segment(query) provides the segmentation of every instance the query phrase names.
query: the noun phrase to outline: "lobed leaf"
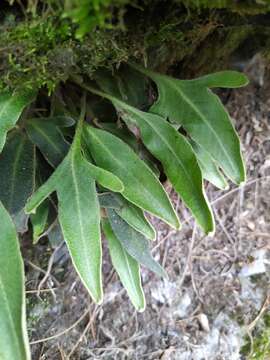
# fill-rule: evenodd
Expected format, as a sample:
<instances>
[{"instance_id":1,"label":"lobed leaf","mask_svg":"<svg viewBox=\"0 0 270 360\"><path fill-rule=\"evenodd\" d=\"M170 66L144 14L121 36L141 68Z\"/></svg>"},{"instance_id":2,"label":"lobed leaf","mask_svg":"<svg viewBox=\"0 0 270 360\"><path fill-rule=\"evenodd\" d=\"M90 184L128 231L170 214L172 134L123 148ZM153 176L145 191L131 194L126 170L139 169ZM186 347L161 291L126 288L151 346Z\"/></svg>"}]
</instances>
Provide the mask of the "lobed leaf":
<instances>
[{"instance_id":1,"label":"lobed leaf","mask_svg":"<svg viewBox=\"0 0 270 360\"><path fill-rule=\"evenodd\" d=\"M0 231L1 235L0 250L0 360L6 360L17 359L30 360L30 352L28 342L26 323L25 306L24 272L22 259L20 251L19 244L15 228L10 217L0 201Z\"/></svg>"},{"instance_id":2,"label":"lobed leaf","mask_svg":"<svg viewBox=\"0 0 270 360\"><path fill-rule=\"evenodd\" d=\"M100 185L106 188L116 192L121 192L124 190L124 186L121 180L116 176L112 173L99 167L92 164L92 163L88 162L88 170L89 174L91 174L92 178L96 180Z\"/></svg>"},{"instance_id":3,"label":"lobed leaf","mask_svg":"<svg viewBox=\"0 0 270 360\"><path fill-rule=\"evenodd\" d=\"M197 157L198 162L202 172L203 178L207 180L217 187L218 188L222 190L224 190L228 189L228 183L212 158L209 153L208 153L199 145L192 141L191 140L191 144L195 153Z\"/></svg>"},{"instance_id":4,"label":"lobed leaf","mask_svg":"<svg viewBox=\"0 0 270 360\"><path fill-rule=\"evenodd\" d=\"M158 275L162 277L167 277L165 270L154 260L150 252L149 247L149 243L145 237L130 226L117 214L115 210L111 209L107 209L108 217L110 224L115 235L124 248L128 253L131 256L137 261L154 272Z\"/></svg>"},{"instance_id":5,"label":"lobed leaf","mask_svg":"<svg viewBox=\"0 0 270 360\"><path fill-rule=\"evenodd\" d=\"M128 294L132 303L136 309L141 312L145 310L145 300L141 282L139 265L137 261L129 255L120 242L116 237L113 232L109 222L104 220L102 224L103 230L107 239L109 247L109 250L113 265L115 269L118 274L120 279Z\"/></svg>"},{"instance_id":6,"label":"lobed leaf","mask_svg":"<svg viewBox=\"0 0 270 360\"><path fill-rule=\"evenodd\" d=\"M134 151L126 144L121 140L108 132L84 125L84 140L96 163L101 167L115 174L121 180L124 185L124 189L122 194L125 198L139 207L149 212L165 221L175 228L179 228L179 221L175 212L165 191L157 178L144 162L140 160Z\"/></svg>"},{"instance_id":7,"label":"lobed leaf","mask_svg":"<svg viewBox=\"0 0 270 360\"><path fill-rule=\"evenodd\" d=\"M36 192L29 200L26 206L26 212L33 212L52 192L56 190L58 199L58 215L63 234L69 250L74 266L78 273L82 281L95 302L99 303L102 299L101 270L101 251L100 228L100 211L95 187L95 183L88 162L83 159L81 155L75 153L72 147L68 155L51 176Z\"/></svg>"},{"instance_id":8,"label":"lobed leaf","mask_svg":"<svg viewBox=\"0 0 270 360\"><path fill-rule=\"evenodd\" d=\"M245 171L240 146L240 141L230 120L229 115L218 97L210 91L208 87L223 86L228 85L232 87L245 85L247 81L246 77L241 74L238 77L235 72L218 73L192 80L180 80L172 78L168 76L158 74L143 68L134 66L140 71L149 76L156 84L158 88L159 95L158 99L151 108L150 111L169 119L173 122L181 124L193 140L197 142L201 147L211 155L229 178L236 183L239 184L245 181Z\"/></svg>"},{"instance_id":9,"label":"lobed leaf","mask_svg":"<svg viewBox=\"0 0 270 360\"><path fill-rule=\"evenodd\" d=\"M78 273L83 283L96 303L101 303L103 296L102 290L101 269L101 262L102 254L100 232L100 212L94 180L91 175L92 175L87 162L79 157L70 156L67 162L63 177L56 188L58 200L58 215L64 238L67 244L74 266Z\"/></svg>"},{"instance_id":10,"label":"lobed leaf","mask_svg":"<svg viewBox=\"0 0 270 360\"><path fill-rule=\"evenodd\" d=\"M101 260L102 254L100 228L100 210L96 191L95 178L104 185L116 191L121 191L123 188L121 181L114 175L89 163L83 156L81 152L81 119L79 122L73 142L68 154L52 175L37 191L29 200L26 206L26 212L33 212L51 192L56 191L58 199L58 219L74 265L82 281L95 302L100 303L103 296L101 274Z\"/></svg>"},{"instance_id":11,"label":"lobed leaf","mask_svg":"<svg viewBox=\"0 0 270 360\"><path fill-rule=\"evenodd\" d=\"M120 101L115 100L116 105L124 111L122 115L124 120L133 122L139 127L143 143L148 149L162 164L165 172L176 191L179 193L185 204L191 211L202 228L207 233L214 231L214 222L212 213L203 191L202 175L195 155L190 145L184 137L172 126L161 117L154 114L143 112Z\"/></svg>"}]
</instances>

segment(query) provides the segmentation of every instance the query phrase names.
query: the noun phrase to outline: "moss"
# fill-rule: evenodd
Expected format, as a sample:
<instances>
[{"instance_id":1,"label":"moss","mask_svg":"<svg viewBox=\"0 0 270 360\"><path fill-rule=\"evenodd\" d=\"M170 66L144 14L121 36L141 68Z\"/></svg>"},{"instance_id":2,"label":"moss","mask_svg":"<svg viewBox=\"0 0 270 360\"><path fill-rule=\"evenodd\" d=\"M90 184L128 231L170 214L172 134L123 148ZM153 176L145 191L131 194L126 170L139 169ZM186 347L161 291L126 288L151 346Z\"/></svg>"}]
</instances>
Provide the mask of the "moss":
<instances>
[{"instance_id":1,"label":"moss","mask_svg":"<svg viewBox=\"0 0 270 360\"><path fill-rule=\"evenodd\" d=\"M122 12L119 10L130 1L126 0L71 0L66 2L65 11L64 16L70 18L77 26L75 36L79 39L83 38L89 31L98 26L101 28L115 28L115 23L122 25L121 24Z\"/></svg>"},{"instance_id":2,"label":"moss","mask_svg":"<svg viewBox=\"0 0 270 360\"><path fill-rule=\"evenodd\" d=\"M229 58L240 45L255 31L253 26L249 25L242 25L238 26L229 26L224 28L220 27L203 42L198 48L196 53L192 54L192 69L190 69L190 59L184 62L183 67L183 71L190 73L195 76L199 75L205 72L205 67L207 67L207 71L210 72L216 71L227 67L227 63ZM209 41L212 44L209 47Z\"/></svg>"},{"instance_id":3,"label":"moss","mask_svg":"<svg viewBox=\"0 0 270 360\"><path fill-rule=\"evenodd\" d=\"M236 14L229 2L222 5L226 8L220 10L220 6L216 6L215 11L207 9L214 6L212 2L205 1L196 6L191 2L175 0L166 1L158 0L153 1L147 0L141 1L131 0L99 1L99 5L90 13L96 18L94 26L82 39L78 39L78 25L69 12L63 17L64 6L60 5L66 1L52 0L45 2L41 0L34 7L22 10L19 6L14 5L3 12L4 16L0 25L0 89L22 87L34 88L46 87L51 93L60 81L65 81L72 74L92 76L95 71L102 67L110 68L134 58L144 62L161 71L166 71L173 65L178 64L183 76L191 76L225 67L230 56L248 39L256 33L258 37L262 35L266 45L269 38L269 20L266 15L265 26L261 19L256 16L244 16ZM249 0L248 5L257 8L257 4ZM260 12L267 11L267 7L260 6ZM86 3L74 1L70 3L77 5ZM243 7L243 1L238 3Z\"/></svg>"},{"instance_id":4,"label":"moss","mask_svg":"<svg viewBox=\"0 0 270 360\"><path fill-rule=\"evenodd\" d=\"M270 358L270 314L267 312L259 323L256 327L252 334L253 338L253 346L250 341L250 338L247 337L246 342L241 351L242 354L246 356L248 360L254 359L259 360L265 360Z\"/></svg>"}]
</instances>

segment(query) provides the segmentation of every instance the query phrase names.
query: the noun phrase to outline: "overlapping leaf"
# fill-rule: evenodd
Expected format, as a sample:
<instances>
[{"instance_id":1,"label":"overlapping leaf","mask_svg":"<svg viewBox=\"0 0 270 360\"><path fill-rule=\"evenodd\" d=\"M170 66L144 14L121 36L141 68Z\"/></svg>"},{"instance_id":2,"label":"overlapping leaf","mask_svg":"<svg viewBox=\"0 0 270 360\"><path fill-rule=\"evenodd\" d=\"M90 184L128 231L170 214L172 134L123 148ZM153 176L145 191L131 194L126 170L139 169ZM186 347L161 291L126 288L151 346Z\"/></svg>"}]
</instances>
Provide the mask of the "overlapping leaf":
<instances>
[{"instance_id":1,"label":"overlapping leaf","mask_svg":"<svg viewBox=\"0 0 270 360\"><path fill-rule=\"evenodd\" d=\"M35 213L30 216L33 232L33 244L37 243L41 235L42 235L46 228L48 218L49 210L49 200L45 200L37 209Z\"/></svg>"},{"instance_id":2,"label":"overlapping leaf","mask_svg":"<svg viewBox=\"0 0 270 360\"><path fill-rule=\"evenodd\" d=\"M100 93L112 101L119 111L122 117L128 124L132 123L138 126L141 134L142 140L147 148L155 157L161 161L165 172L174 187L186 204L190 209L199 223L206 233L214 231L214 223L212 213L204 194L203 190L202 177L200 169L195 155L190 145L185 138L164 119L157 115L149 113L143 112L131 106L109 94Z\"/></svg>"},{"instance_id":3,"label":"overlapping leaf","mask_svg":"<svg viewBox=\"0 0 270 360\"><path fill-rule=\"evenodd\" d=\"M48 229L48 238L51 246L54 248L58 247L64 240L63 233L60 225L58 220L57 219L50 227L50 229Z\"/></svg>"},{"instance_id":4,"label":"overlapping leaf","mask_svg":"<svg viewBox=\"0 0 270 360\"><path fill-rule=\"evenodd\" d=\"M0 201L0 232L1 236L0 247L0 360L7 360L15 359L22 360L30 360L30 351L28 345L25 315L25 303L24 274L23 263L19 247L16 231L12 222L6 210Z\"/></svg>"},{"instance_id":5,"label":"overlapping leaf","mask_svg":"<svg viewBox=\"0 0 270 360\"><path fill-rule=\"evenodd\" d=\"M67 153L69 148L69 144L67 143L58 127L51 121L49 121L46 119L32 119L27 122L26 128L28 135L33 143L39 148L45 158L47 159L48 163L55 167L60 164L63 159Z\"/></svg>"},{"instance_id":6,"label":"overlapping leaf","mask_svg":"<svg viewBox=\"0 0 270 360\"><path fill-rule=\"evenodd\" d=\"M136 206L124 199L121 195L113 193L104 193L99 195L99 202L101 207L110 208L114 209L118 215L137 231L141 233L148 238L155 241L156 234L154 229L145 216L142 210Z\"/></svg>"},{"instance_id":7,"label":"overlapping leaf","mask_svg":"<svg viewBox=\"0 0 270 360\"><path fill-rule=\"evenodd\" d=\"M241 153L239 139L231 123L229 115L217 96L208 89L212 87L237 87L246 85L248 81L245 75L232 71L227 71L209 75L204 77L192 80L180 80L172 78L168 76L158 74L143 68L134 66L140 71L149 76L157 85L159 93L159 97L155 104L150 108L151 112L158 114L175 122L181 124L190 136L195 141L214 158L218 165L231 180L238 184L245 181L245 171Z\"/></svg>"},{"instance_id":8,"label":"overlapping leaf","mask_svg":"<svg viewBox=\"0 0 270 360\"><path fill-rule=\"evenodd\" d=\"M150 252L149 247L149 243L145 237L140 233L130 226L112 209L107 209L108 217L110 224L115 235L124 248L128 253L131 256L138 262L157 274L162 277L166 277L167 276L164 270L153 258Z\"/></svg>"},{"instance_id":9,"label":"overlapping leaf","mask_svg":"<svg viewBox=\"0 0 270 360\"><path fill-rule=\"evenodd\" d=\"M160 116L154 114L143 112L114 98L115 105L122 110L122 115L123 119L133 122L139 127L142 139L145 145L154 156L161 161L164 171L175 189L178 192L188 208L190 208L196 219L206 233L214 231L214 225L212 213L206 199L203 191L202 176L196 157L190 145L182 135Z\"/></svg>"},{"instance_id":10,"label":"overlapping leaf","mask_svg":"<svg viewBox=\"0 0 270 360\"><path fill-rule=\"evenodd\" d=\"M179 221L174 211L167 195L157 178L144 162L140 160L133 150L121 140L113 135L102 130L96 129L85 124L84 131L84 140L90 151L96 163L103 168L108 170L117 175L124 185L124 189L122 194L125 198L139 207L153 214L168 223L175 228L179 228Z\"/></svg>"},{"instance_id":11,"label":"overlapping leaf","mask_svg":"<svg viewBox=\"0 0 270 360\"><path fill-rule=\"evenodd\" d=\"M207 180L220 189L224 190L228 188L228 184L226 180L213 159L201 146L196 143L192 141L191 142L192 146L197 158L200 167L202 172L203 178Z\"/></svg>"},{"instance_id":12,"label":"overlapping leaf","mask_svg":"<svg viewBox=\"0 0 270 360\"><path fill-rule=\"evenodd\" d=\"M147 91L148 79L143 74L138 72L130 67L126 65L122 65L119 70L115 70L113 75L110 71L104 72L105 71L95 73L95 79L104 92L109 93L114 96L124 101L130 105L138 108L143 109L148 106L149 99L147 95Z\"/></svg>"},{"instance_id":13,"label":"overlapping leaf","mask_svg":"<svg viewBox=\"0 0 270 360\"><path fill-rule=\"evenodd\" d=\"M114 175L87 162L81 154L79 133L75 137L71 148L68 154L48 180L37 191L28 202L26 208L26 212L33 212L52 191L57 191L58 203L59 221L74 265L83 282L93 299L98 303L102 300L101 267L101 252L100 225L100 212L95 185L95 177L102 183L102 185L116 191L121 191L123 186L120 180Z\"/></svg>"},{"instance_id":14,"label":"overlapping leaf","mask_svg":"<svg viewBox=\"0 0 270 360\"><path fill-rule=\"evenodd\" d=\"M141 284L139 263L135 259L130 256L117 238L113 232L109 223L106 219L103 222L103 230L107 239L109 246L110 255L112 260L113 265L118 274L123 285L126 289L129 296L136 310L141 311L145 310L145 300L143 290Z\"/></svg>"},{"instance_id":15,"label":"overlapping leaf","mask_svg":"<svg viewBox=\"0 0 270 360\"><path fill-rule=\"evenodd\" d=\"M33 192L35 184L35 169L36 165L35 156L35 147L28 139L26 135L20 131L15 131L9 138L7 143L3 151L0 155L0 199L10 214L14 216L22 210L28 198Z\"/></svg>"},{"instance_id":16,"label":"overlapping leaf","mask_svg":"<svg viewBox=\"0 0 270 360\"><path fill-rule=\"evenodd\" d=\"M6 139L7 132L13 128L18 120L23 110L27 105L33 101L35 93L31 91L27 91L23 92L19 92L9 93L7 92L0 94L0 153L4 146Z\"/></svg>"}]
</instances>

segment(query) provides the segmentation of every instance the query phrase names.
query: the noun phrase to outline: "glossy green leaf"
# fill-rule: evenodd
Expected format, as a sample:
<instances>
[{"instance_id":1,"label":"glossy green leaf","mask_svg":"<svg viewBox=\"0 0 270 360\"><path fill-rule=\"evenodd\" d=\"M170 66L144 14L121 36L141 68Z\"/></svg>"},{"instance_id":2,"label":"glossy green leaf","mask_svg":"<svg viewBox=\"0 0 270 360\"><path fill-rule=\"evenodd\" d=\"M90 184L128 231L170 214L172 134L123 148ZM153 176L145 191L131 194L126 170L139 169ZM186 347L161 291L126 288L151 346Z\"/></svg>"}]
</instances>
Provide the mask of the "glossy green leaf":
<instances>
[{"instance_id":1,"label":"glossy green leaf","mask_svg":"<svg viewBox=\"0 0 270 360\"><path fill-rule=\"evenodd\" d=\"M144 162L140 160L133 150L121 140L113 135L105 131L93 128L86 124L84 127L84 140L88 147L96 163L101 167L117 175L124 185L124 190L121 194L128 200L144 210L145 210L160 218L175 228L179 228L179 221L175 212L165 191L157 178Z\"/></svg>"},{"instance_id":2,"label":"glossy green leaf","mask_svg":"<svg viewBox=\"0 0 270 360\"><path fill-rule=\"evenodd\" d=\"M148 149L163 165L164 171L175 189L179 194L188 208L189 208L204 231L207 233L214 231L214 223L213 216L203 191L202 175L195 155L190 144L187 141L178 131L161 117L154 114L143 112L122 102L115 99L114 103L123 110L123 118L134 123L139 127L142 140L145 145Z\"/></svg>"},{"instance_id":3,"label":"glossy green leaf","mask_svg":"<svg viewBox=\"0 0 270 360\"><path fill-rule=\"evenodd\" d=\"M175 122L181 124L193 140L197 142L201 147L211 155L229 178L236 183L239 184L245 181L245 170L241 153L239 139L230 120L229 115L218 97L208 89L209 87L222 86L229 86L233 87L247 85L247 79L244 75L236 72L229 72L212 74L208 76L192 80L180 80L156 73L146 69L136 66L136 68L150 77L157 85L159 93L159 97L155 104L150 108L151 112L158 114Z\"/></svg>"},{"instance_id":4,"label":"glossy green leaf","mask_svg":"<svg viewBox=\"0 0 270 360\"><path fill-rule=\"evenodd\" d=\"M121 127L120 129L116 123L101 123L101 128L108 131L122 140L130 146L143 161L147 164L157 177L159 177L160 173L154 158L152 156L146 149L142 143L143 142L139 141L131 131L128 131L128 129L124 123L121 123Z\"/></svg>"},{"instance_id":5,"label":"glossy green leaf","mask_svg":"<svg viewBox=\"0 0 270 360\"><path fill-rule=\"evenodd\" d=\"M131 301L136 309L141 312L145 310L145 300L141 282L139 265L137 261L129 255L120 242L114 234L108 221L103 221L103 230L107 239L109 246L109 250L113 265L119 277L129 296Z\"/></svg>"},{"instance_id":6,"label":"glossy green leaf","mask_svg":"<svg viewBox=\"0 0 270 360\"><path fill-rule=\"evenodd\" d=\"M96 303L101 302L103 297L101 275L101 260L102 254L100 232L100 210L96 190L94 177L115 191L122 188L122 183L117 177L91 164L82 156L81 149L81 141L80 137L81 123L79 123L73 143L68 154L52 175L37 191L29 200L26 206L26 212L33 212L51 192L56 191L58 199L58 216L64 238L66 242L75 268L80 276L82 281Z\"/></svg>"},{"instance_id":7,"label":"glossy green leaf","mask_svg":"<svg viewBox=\"0 0 270 360\"><path fill-rule=\"evenodd\" d=\"M224 190L228 189L228 184L226 180L221 172L216 165L215 161L213 159L202 147L195 143L196 142L191 141L192 146L196 155L198 162L202 172L203 178L207 180L217 187L218 188Z\"/></svg>"},{"instance_id":8,"label":"glossy green leaf","mask_svg":"<svg viewBox=\"0 0 270 360\"><path fill-rule=\"evenodd\" d=\"M16 131L11 134L3 151L0 155L0 200L11 215L13 216L22 210L28 198L34 190L35 182L35 169L36 165L35 152L35 147L28 139L25 134L20 131Z\"/></svg>"},{"instance_id":9,"label":"glossy green leaf","mask_svg":"<svg viewBox=\"0 0 270 360\"><path fill-rule=\"evenodd\" d=\"M189 84L190 83L194 82L195 87L196 86L198 85L210 88L214 88L218 87L223 88L237 88L245 86L249 83L249 81L245 74L235 71L221 71L214 73L205 75L199 78L193 80L189 80Z\"/></svg>"},{"instance_id":10,"label":"glossy green leaf","mask_svg":"<svg viewBox=\"0 0 270 360\"><path fill-rule=\"evenodd\" d=\"M23 92L19 92L9 93L7 92L0 94L0 153L4 146L6 139L7 132L13 128L18 120L23 110L27 105L33 101L34 97L34 93L30 91Z\"/></svg>"},{"instance_id":11,"label":"glossy green leaf","mask_svg":"<svg viewBox=\"0 0 270 360\"><path fill-rule=\"evenodd\" d=\"M121 192L124 190L124 186L121 180L116 176L112 173L99 167L92 164L92 163L88 162L89 174L90 172L93 179L94 179L102 186L116 192Z\"/></svg>"},{"instance_id":12,"label":"glossy green leaf","mask_svg":"<svg viewBox=\"0 0 270 360\"><path fill-rule=\"evenodd\" d=\"M155 241L156 235L155 230L145 216L142 210L136 206L129 202L120 195L112 193L104 193L99 195L99 200L101 207L109 208L113 208L120 217L136 230L141 233L148 238Z\"/></svg>"},{"instance_id":13,"label":"glossy green leaf","mask_svg":"<svg viewBox=\"0 0 270 360\"><path fill-rule=\"evenodd\" d=\"M71 157L67 163L63 176L66 180L61 180L62 183L57 186L58 206L59 220L65 240L67 244L74 265L80 276L82 281L90 293L95 302L100 303L102 299L101 260L102 254L100 234L100 211L95 186L95 182L91 175L88 164L85 160L78 158Z\"/></svg>"},{"instance_id":14,"label":"glossy green leaf","mask_svg":"<svg viewBox=\"0 0 270 360\"><path fill-rule=\"evenodd\" d=\"M25 308L24 270L19 245L15 228L6 210L0 202L0 232L1 236L0 247L0 359L3 360L30 360L30 352L28 342L26 323Z\"/></svg>"},{"instance_id":15,"label":"glossy green leaf","mask_svg":"<svg viewBox=\"0 0 270 360\"><path fill-rule=\"evenodd\" d=\"M158 275L162 277L167 277L167 276L164 270L153 258L149 249L149 243L145 237L130 226L112 209L107 209L109 221L115 235L126 251L137 261L154 272Z\"/></svg>"},{"instance_id":16,"label":"glossy green leaf","mask_svg":"<svg viewBox=\"0 0 270 360\"><path fill-rule=\"evenodd\" d=\"M61 132L57 126L53 123L48 121L45 117L44 119L32 119L27 122L26 129L28 135L33 143L39 148L43 155L49 163L54 167L59 165L68 152L69 146L68 142L64 138Z\"/></svg>"},{"instance_id":17,"label":"glossy green leaf","mask_svg":"<svg viewBox=\"0 0 270 360\"><path fill-rule=\"evenodd\" d=\"M87 161L83 159L80 153L78 153L72 148L68 155L51 176L37 191L30 199L26 207L26 212L33 212L38 205L52 192L56 190L58 199L58 205L59 221L74 265L82 281L95 302L99 303L102 299L101 270L101 251L100 228L100 212L94 181L91 170Z\"/></svg>"},{"instance_id":18,"label":"glossy green leaf","mask_svg":"<svg viewBox=\"0 0 270 360\"><path fill-rule=\"evenodd\" d=\"M32 224L33 234L33 242L35 245L38 241L40 237L44 232L46 228L48 218L49 210L49 201L45 200L37 209L36 213L30 215L30 219Z\"/></svg>"}]
</instances>

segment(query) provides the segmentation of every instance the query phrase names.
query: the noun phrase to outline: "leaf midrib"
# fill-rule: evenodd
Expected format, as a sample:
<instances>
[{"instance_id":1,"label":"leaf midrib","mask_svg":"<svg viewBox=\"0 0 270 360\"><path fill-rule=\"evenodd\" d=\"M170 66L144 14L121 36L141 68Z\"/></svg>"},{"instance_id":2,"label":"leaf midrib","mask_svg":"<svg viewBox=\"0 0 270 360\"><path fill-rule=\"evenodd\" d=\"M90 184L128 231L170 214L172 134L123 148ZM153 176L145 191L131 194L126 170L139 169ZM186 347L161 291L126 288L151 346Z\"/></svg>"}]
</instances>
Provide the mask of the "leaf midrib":
<instances>
[{"instance_id":1,"label":"leaf midrib","mask_svg":"<svg viewBox=\"0 0 270 360\"><path fill-rule=\"evenodd\" d=\"M87 243L86 239L83 225L82 220L82 215L80 207L79 190L79 188L76 176L75 165L75 160L74 156L71 156L71 162L70 160L71 168L71 172L74 185L75 193L75 201L77 209L79 216L78 215L79 218L80 232L82 240L83 240L84 254L87 254ZM93 275L92 274L91 268L89 264L88 258L86 255L86 260L89 276Z\"/></svg>"},{"instance_id":2,"label":"leaf midrib","mask_svg":"<svg viewBox=\"0 0 270 360\"><path fill-rule=\"evenodd\" d=\"M47 142L55 149L57 153L61 155L62 153L61 154L61 149L58 147L57 146L54 142L51 141L50 137L48 137L46 133L40 129L41 128L35 125L33 124L35 123L31 123L31 125L29 126L31 126L46 139Z\"/></svg>"},{"instance_id":3,"label":"leaf midrib","mask_svg":"<svg viewBox=\"0 0 270 360\"><path fill-rule=\"evenodd\" d=\"M9 303L8 297L5 290L5 285L4 287L3 281L1 277L1 272L0 275L0 286L1 292L3 295L4 305L7 311L9 320L10 320L11 329L15 336L15 340L17 345L16 352L20 355L21 355L20 348L20 341L19 341L17 332L15 327L11 309Z\"/></svg>"},{"instance_id":4,"label":"leaf midrib","mask_svg":"<svg viewBox=\"0 0 270 360\"><path fill-rule=\"evenodd\" d=\"M207 125L210 129L223 151L227 159L227 160L234 171L235 171L235 167L230 157L227 153L226 149L223 145L216 132L209 122L208 122L206 117L203 116L203 115L193 102L189 100L189 99L179 87L172 81L166 77L164 75L163 80L166 82L176 90L185 101L197 114ZM159 78L155 77L156 81L159 82ZM159 96L158 102L161 103L161 99ZM235 172L238 173L238 171Z\"/></svg>"},{"instance_id":5,"label":"leaf midrib","mask_svg":"<svg viewBox=\"0 0 270 360\"><path fill-rule=\"evenodd\" d=\"M98 138L98 137L95 136L91 130L91 135L95 137L96 140L100 145L113 159L121 168L122 170L126 170L122 164L108 149ZM156 200L148 190L148 189L144 187L144 189L149 196L150 194L150 198ZM141 183L137 180L136 175L135 177L132 170L131 172L130 172L133 178L135 179L136 183L140 184ZM153 212L147 209L144 209L147 211L151 213L153 213ZM134 204L136 205L135 201L129 200L130 201ZM123 195L125 191L124 189L123 193Z\"/></svg>"},{"instance_id":6,"label":"leaf midrib","mask_svg":"<svg viewBox=\"0 0 270 360\"><path fill-rule=\"evenodd\" d=\"M159 133L147 118L146 116L146 119L141 116L141 114L134 110L134 113L138 115L143 121L147 122L147 123L151 128L165 144L176 159L180 166L184 172L186 177L190 181L189 184L191 183L192 185L193 190L197 192L197 190L195 186L194 185L193 179L191 178L189 174L186 170L184 165L180 158L178 157L176 152L175 151L167 141L166 138L163 137L161 133ZM181 136L180 134L179 136ZM202 188L202 185L201 186Z\"/></svg>"}]
</instances>

